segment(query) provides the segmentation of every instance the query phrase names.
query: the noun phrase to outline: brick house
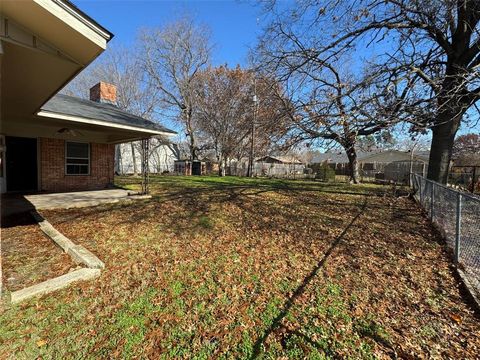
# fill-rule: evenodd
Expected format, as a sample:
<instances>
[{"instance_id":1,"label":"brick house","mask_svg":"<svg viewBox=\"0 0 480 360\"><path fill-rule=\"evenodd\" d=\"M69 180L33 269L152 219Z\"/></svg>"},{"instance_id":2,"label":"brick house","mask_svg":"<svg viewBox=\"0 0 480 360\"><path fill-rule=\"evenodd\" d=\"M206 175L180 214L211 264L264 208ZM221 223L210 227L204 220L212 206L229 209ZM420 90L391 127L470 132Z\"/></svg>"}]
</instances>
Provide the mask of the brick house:
<instances>
[{"instance_id":1,"label":"brick house","mask_svg":"<svg viewBox=\"0 0 480 360\"><path fill-rule=\"evenodd\" d=\"M90 89L90 101L56 93L84 68L103 52L113 35L67 0L26 0L1 3L0 12L0 74L1 78L0 129L0 192L34 192L38 191L57 192L103 189L113 185L115 144L148 138L154 136L170 136L176 133L158 124L126 112L116 107L116 89L113 85L100 82Z\"/></svg>"}]
</instances>

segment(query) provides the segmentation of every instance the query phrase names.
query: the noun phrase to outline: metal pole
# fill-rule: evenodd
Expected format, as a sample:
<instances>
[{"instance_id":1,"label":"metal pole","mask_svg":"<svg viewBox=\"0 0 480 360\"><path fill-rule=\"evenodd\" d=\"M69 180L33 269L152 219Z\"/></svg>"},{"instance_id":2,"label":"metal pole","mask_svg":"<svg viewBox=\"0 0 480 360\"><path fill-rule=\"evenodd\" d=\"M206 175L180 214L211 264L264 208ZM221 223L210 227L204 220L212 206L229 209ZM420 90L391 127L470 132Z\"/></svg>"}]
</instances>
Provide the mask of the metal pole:
<instances>
[{"instance_id":1,"label":"metal pole","mask_svg":"<svg viewBox=\"0 0 480 360\"><path fill-rule=\"evenodd\" d=\"M254 163L254 143L255 132L256 110L257 105L256 84L256 77L254 77L254 94L252 99L253 101L253 117L251 131L251 141L249 165L249 169L248 173L249 177L253 177Z\"/></svg>"},{"instance_id":2,"label":"metal pole","mask_svg":"<svg viewBox=\"0 0 480 360\"><path fill-rule=\"evenodd\" d=\"M419 195L420 203L423 208L424 205L423 200L424 192L425 182L426 184L425 178L421 178L419 182Z\"/></svg>"},{"instance_id":3,"label":"metal pole","mask_svg":"<svg viewBox=\"0 0 480 360\"><path fill-rule=\"evenodd\" d=\"M462 194L459 192L457 192L456 216L456 221L455 238L455 242L454 259L456 264L460 263L459 262L460 241L461 235L461 225L462 203Z\"/></svg>"},{"instance_id":4,"label":"metal pole","mask_svg":"<svg viewBox=\"0 0 480 360\"><path fill-rule=\"evenodd\" d=\"M413 155L415 147L415 145L414 143L410 152L410 173L409 182L409 186L412 186L412 178L411 174L413 173Z\"/></svg>"}]
</instances>

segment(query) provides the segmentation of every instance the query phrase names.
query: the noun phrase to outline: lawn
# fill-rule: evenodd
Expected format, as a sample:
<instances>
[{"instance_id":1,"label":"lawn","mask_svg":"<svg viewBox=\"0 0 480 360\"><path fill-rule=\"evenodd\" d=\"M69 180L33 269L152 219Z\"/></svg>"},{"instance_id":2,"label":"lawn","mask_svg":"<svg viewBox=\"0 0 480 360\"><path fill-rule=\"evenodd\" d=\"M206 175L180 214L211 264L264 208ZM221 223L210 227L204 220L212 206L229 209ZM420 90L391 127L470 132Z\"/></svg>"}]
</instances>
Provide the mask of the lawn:
<instances>
[{"instance_id":1,"label":"lawn","mask_svg":"<svg viewBox=\"0 0 480 360\"><path fill-rule=\"evenodd\" d=\"M454 273L449 256L416 205L406 197L393 196L392 188L372 185L323 184L315 182L206 177L153 177L151 187L152 199L89 208L41 212L56 228L100 257L107 266L98 280L75 285L52 294L0 311L0 358L199 358L394 358L477 358L480 351L480 323ZM118 178L118 184L134 190L139 183L131 178Z\"/></svg>"}]
</instances>

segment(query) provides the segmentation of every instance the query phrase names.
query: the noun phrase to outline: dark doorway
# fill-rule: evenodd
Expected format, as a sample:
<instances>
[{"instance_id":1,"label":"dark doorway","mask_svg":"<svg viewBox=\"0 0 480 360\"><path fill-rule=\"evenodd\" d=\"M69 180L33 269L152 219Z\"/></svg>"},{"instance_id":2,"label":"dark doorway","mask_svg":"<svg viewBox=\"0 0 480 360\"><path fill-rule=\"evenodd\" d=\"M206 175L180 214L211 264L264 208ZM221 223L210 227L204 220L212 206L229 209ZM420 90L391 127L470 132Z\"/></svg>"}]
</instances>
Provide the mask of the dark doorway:
<instances>
[{"instance_id":1,"label":"dark doorway","mask_svg":"<svg viewBox=\"0 0 480 360\"><path fill-rule=\"evenodd\" d=\"M199 161L193 161L192 164L192 175L201 175L201 162Z\"/></svg>"},{"instance_id":2,"label":"dark doorway","mask_svg":"<svg viewBox=\"0 0 480 360\"><path fill-rule=\"evenodd\" d=\"M6 169L7 191L33 191L37 190L37 139L33 138L15 137L6 136Z\"/></svg>"}]
</instances>

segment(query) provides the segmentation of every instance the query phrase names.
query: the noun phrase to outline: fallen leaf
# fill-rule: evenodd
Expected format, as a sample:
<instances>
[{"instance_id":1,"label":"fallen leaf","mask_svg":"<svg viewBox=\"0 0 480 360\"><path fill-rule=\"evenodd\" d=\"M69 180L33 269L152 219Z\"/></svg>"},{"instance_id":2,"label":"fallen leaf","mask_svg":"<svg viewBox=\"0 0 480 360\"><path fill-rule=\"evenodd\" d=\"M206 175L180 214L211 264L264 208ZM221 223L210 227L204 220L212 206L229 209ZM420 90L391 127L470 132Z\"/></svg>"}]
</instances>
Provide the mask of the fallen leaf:
<instances>
[{"instance_id":1,"label":"fallen leaf","mask_svg":"<svg viewBox=\"0 0 480 360\"><path fill-rule=\"evenodd\" d=\"M456 314L451 313L450 315L451 316L449 317L457 323L461 323L462 320L460 316Z\"/></svg>"},{"instance_id":2,"label":"fallen leaf","mask_svg":"<svg viewBox=\"0 0 480 360\"><path fill-rule=\"evenodd\" d=\"M39 339L36 343L38 347L41 347L47 344L47 341L42 339L40 341Z\"/></svg>"}]
</instances>

